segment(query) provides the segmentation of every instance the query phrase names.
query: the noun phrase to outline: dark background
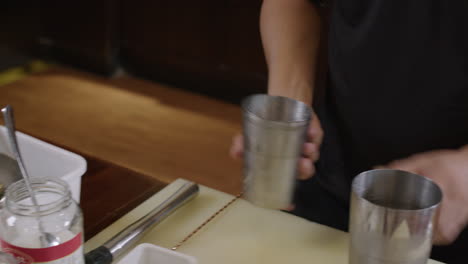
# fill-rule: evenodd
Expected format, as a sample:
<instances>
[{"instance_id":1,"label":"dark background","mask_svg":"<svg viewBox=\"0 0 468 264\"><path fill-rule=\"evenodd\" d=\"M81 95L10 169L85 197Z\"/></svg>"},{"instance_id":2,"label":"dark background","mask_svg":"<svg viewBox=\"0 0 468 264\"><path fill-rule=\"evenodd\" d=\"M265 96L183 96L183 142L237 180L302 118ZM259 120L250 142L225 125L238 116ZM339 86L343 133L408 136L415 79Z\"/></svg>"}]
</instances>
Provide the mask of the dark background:
<instances>
[{"instance_id":1,"label":"dark background","mask_svg":"<svg viewBox=\"0 0 468 264\"><path fill-rule=\"evenodd\" d=\"M32 58L40 58L110 77L120 68L136 76L172 85L235 103L248 94L266 91L267 76L259 32L259 19L261 0L210 0L190 1L174 0L168 1L146 0L92 0L70 1L42 0L40 1L9 0L0 2L0 70L23 64Z\"/></svg>"}]
</instances>

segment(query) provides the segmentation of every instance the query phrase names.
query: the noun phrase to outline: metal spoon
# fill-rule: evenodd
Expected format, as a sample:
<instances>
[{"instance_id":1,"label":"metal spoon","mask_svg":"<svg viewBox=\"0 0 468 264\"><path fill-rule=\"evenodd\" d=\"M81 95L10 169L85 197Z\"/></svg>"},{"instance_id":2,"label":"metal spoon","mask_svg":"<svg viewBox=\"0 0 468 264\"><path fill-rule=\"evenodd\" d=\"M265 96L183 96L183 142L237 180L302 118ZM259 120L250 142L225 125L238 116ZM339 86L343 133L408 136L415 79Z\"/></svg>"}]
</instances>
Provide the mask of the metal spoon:
<instances>
[{"instance_id":1,"label":"metal spoon","mask_svg":"<svg viewBox=\"0 0 468 264\"><path fill-rule=\"evenodd\" d=\"M39 215L40 208L33 190L30 183L30 178L27 172L22 159L19 149L15 132L16 131L15 126L14 118L13 109L9 104L1 110L3 115L8 134L8 138L14 155L17 161L22 175L34 206L37 215L38 224L38 228L41 234L40 239L42 247L48 247L55 246L60 244L60 240L55 236L51 234L44 231L44 227Z\"/></svg>"}]
</instances>

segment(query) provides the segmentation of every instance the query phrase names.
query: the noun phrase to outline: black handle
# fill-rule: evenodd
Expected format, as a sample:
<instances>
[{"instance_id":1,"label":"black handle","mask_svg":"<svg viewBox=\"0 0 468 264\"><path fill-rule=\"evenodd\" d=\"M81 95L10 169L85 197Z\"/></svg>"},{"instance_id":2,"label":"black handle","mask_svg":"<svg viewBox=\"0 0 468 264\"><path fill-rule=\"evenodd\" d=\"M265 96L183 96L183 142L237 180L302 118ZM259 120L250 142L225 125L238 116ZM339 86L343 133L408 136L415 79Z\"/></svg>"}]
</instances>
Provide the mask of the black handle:
<instances>
[{"instance_id":1,"label":"black handle","mask_svg":"<svg viewBox=\"0 0 468 264\"><path fill-rule=\"evenodd\" d=\"M85 263L88 264L111 264L113 260L113 257L110 251L106 247L102 246L99 247L85 254Z\"/></svg>"}]
</instances>

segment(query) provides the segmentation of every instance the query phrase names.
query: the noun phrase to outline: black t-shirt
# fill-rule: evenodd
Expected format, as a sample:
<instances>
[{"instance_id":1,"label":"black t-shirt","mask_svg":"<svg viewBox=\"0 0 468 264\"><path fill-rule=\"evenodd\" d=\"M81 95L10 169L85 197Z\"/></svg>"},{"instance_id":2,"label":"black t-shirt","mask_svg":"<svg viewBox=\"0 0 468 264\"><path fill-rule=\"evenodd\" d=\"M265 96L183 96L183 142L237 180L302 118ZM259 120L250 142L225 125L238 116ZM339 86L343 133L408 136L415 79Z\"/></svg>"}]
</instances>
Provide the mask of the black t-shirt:
<instances>
[{"instance_id":1,"label":"black t-shirt","mask_svg":"<svg viewBox=\"0 0 468 264\"><path fill-rule=\"evenodd\" d=\"M325 135L321 158L317 166L320 172L318 178L322 185L342 199L348 199L351 180L360 172L416 153L438 149L452 149L468 144L468 0L336 0L333 6L330 23L329 42L329 62L330 82L324 109L318 109L324 127Z\"/></svg>"}]
</instances>

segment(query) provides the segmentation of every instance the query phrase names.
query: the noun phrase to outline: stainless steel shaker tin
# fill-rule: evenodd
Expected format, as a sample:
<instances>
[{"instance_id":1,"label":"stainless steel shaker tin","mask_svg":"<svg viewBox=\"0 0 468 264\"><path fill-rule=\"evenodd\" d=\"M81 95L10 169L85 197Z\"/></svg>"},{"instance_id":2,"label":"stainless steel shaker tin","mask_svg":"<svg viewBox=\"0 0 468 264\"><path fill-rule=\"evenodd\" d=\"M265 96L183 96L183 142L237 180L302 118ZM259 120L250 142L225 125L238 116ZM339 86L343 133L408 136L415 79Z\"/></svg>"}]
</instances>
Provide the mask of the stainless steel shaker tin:
<instances>
[{"instance_id":1,"label":"stainless steel shaker tin","mask_svg":"<svg viewBox=\"0 0 468 264\"><path fill-rule=\"evenodd\" d=\"M244 195L246 199L257 205L268 208L283 208L289 206L292 200L298 163L307 134L307 130L312 114L312 109L304 103L284 97L259 94L247 97L242 103L243 115L244 155Z\"/></svg>"}]
</instances>

